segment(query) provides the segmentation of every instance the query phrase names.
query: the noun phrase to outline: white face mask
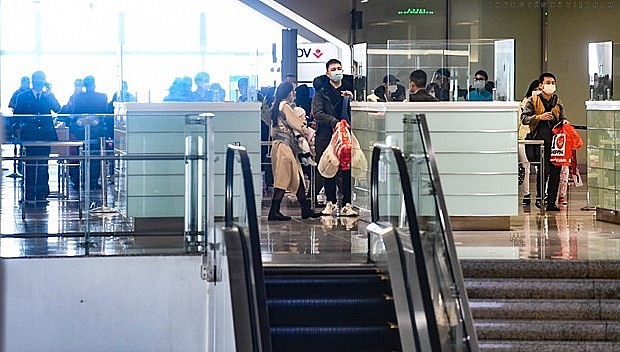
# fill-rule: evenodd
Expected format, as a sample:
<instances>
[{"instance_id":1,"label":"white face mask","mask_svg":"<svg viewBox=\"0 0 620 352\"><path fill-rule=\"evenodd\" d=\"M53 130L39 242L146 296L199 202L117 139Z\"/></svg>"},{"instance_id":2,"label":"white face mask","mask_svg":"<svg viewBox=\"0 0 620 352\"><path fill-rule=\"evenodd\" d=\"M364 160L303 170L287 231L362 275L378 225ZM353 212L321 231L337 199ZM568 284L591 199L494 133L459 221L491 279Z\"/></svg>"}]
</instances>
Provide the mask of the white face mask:
<instances>
[{"instance_id":1,"label":"white face mask","mask_svg":"<svg viewBox=\"0 0 620 352\"><path fill-rule=\"evenodd\" d=\"M553 84L546 84L544 85L543 86L543 92L548 95L550 95L554 94L556 90L556 86Z\"/></svg>"},{"instance_id":2,"label":"white face mask","mask_svg":"<svg viewBox=\"0 0 620 352\"><path fill-rule=\"evenodd\" d=\"M485 87L485 82L480 80L474 80L473 84L473 88L481 90L482 89Z\"/></svg>"},{"instance_id":3,"label":"white face mask","mask_svg":"<svg viewBox=\"0 0 620 352\"><path fill-rule=\"evenodd\" d=\"M330 72L330 76L331 80L337 83L341 81L343 77L343 71L341 70L335 70Z\"/></svg>"},{"instance_id":4,"label":"white face mask","mask_svg":"<svg viewBox=\"0 0 620 352\"><path fill-rule=\"evenodd\" d=\"M389 85L388 87L388 91L391 93L395 93L396 92L398 88L397 85Z\"/></svg>"},{"instance_id":5,"label":"white face mask","mask_svg":"<svg viewBox=\"0 0 620 352\"><path fill-rule=\"evenodd\" d=\"M532 92L532 96L536 96L541 94L543 92L539 90L533 90Z\"/></svg>"}]
</instances>

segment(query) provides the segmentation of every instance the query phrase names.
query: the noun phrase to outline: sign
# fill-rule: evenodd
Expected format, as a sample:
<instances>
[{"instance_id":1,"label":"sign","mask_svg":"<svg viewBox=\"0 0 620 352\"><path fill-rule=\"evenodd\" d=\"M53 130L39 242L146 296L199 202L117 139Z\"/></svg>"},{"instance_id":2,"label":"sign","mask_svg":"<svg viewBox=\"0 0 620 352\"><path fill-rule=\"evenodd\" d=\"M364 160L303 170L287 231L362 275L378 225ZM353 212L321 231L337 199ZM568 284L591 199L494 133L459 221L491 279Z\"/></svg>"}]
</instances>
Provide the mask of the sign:
<instances>
[{"instance_id":1,"label":"sign","mask_svg":"<svg viewBox=\"0 0 620 352\"><path fill-rule=\"evenodd\" d=\"M299 43L297 49L297 59L298 63L325 63L330 59L334 58L338 59L338 48L330 43Z\"/></svg>"},{"instance_id":2,"label":"sign","mask_svg":"<svg viewBox=\"0 0 620 352\"><path fill-rule=\"evenodd\" d=\"M406 9L397 11L397 15L408 15L412 16L417 15L434 15L434 11L424 8L408 8Z\"/></svg>"}]
</instances>

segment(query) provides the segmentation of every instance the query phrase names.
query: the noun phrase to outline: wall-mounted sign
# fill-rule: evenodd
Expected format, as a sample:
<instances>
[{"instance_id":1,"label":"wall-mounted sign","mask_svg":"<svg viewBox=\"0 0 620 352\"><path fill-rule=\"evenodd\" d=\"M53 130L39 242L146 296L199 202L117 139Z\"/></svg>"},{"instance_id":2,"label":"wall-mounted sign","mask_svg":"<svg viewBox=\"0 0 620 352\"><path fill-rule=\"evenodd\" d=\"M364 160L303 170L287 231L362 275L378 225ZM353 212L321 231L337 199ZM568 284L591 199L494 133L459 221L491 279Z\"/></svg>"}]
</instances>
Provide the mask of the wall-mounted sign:
<instances>
[{"instance_id":1,"label":"wall-mounted sign","mask_svg":"<svg viewBox=\"0 0 620 352\"><path fill-rule=\"evenodd\" d=\"M425 8L408 8L406 9L397 11L397 15L433 15L435 11Z\"/></svg>"},{"instance_id":2,"label":"wall-mounted sign","mask_svg":"<svg viewBox=\"0 0 620 352\"><path fill-rule=\"evenodd\" d=\"M334 45L330 43L321 43L315 44L311 43L299 44L298 42L297 53L297 59L299 63L323 63L327 62L330 58L338 58L338 48Z\"/></svg>"}]
</instances>

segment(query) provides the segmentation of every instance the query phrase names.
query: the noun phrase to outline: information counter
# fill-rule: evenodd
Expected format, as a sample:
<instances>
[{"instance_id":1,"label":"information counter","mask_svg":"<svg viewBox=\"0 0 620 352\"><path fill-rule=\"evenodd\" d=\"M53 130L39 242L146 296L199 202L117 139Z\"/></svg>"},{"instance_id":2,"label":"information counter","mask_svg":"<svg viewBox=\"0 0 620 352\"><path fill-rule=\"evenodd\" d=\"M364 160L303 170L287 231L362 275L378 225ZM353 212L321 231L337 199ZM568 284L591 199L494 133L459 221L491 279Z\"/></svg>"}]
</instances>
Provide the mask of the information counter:
<instances>
[{"instance_id":1,"label":"information counter","mask_svg":"<svg viewBox=\"0 0 620 352\"><path fill-rule=\"evenodd\" d=\"M169 154L173 160L129 160L116 163L117 183L117 202L123 215L134 218L137 228L141 224L182 226L186 202L187 183L186 178L186 163L183 158L186 153L187 136L194 136L192 143L206 143L206 125L188 123L188 117L197 116L203 113L212 113L216 116L212 119L215 157L213 171L207 170L203 172L214 177L214 214L215 218L224 216L225 180L225 152L228 144L238 144L247 148L251 161L257 206L260 206L260 104L256 103L116 103L115 108L115 153L120 156ZM237 198L241 189L241 179L237 178L235 184ZM153 223L152 219L164 219Z\"/></svg>"},{"instance_id":2,"label":"information counter","mask_svg":"<svg viewBox=\"0 0 620 352\"><path fill-rule=\"evenodd\" d=\"M620 110L620 101L586 101L587 117L587 183L589 198L589 205L596 207L596 216L598 220L620 223L620 217L618 213L620 209Z\"/></svg>"},{"instance_id":3,"label":"information counter","mask_svg":"<svg viewBox=\"0 0 620 352\"><path fill-rule=\"evenodd\" d=\"M378 142L395 141L402 148L404 144L404 118L423 112L427 118L432 146L448 210L454 229L491 230L506 230L510 228L510 216L518 215L517 123L519 108L518 102L449 102L405 103L354 103L352 107L352 128L369 161L372 145ZM365 180L354 180L354 205L362 209L370 209L369 188ZM432 197L420 197L421 201L434 201ZM416 209L424 210L424 204L416 204ZM399 195L390 201L400 203ZM368 173L366 180L371 179Z\"/></svg>"}]
</instances>

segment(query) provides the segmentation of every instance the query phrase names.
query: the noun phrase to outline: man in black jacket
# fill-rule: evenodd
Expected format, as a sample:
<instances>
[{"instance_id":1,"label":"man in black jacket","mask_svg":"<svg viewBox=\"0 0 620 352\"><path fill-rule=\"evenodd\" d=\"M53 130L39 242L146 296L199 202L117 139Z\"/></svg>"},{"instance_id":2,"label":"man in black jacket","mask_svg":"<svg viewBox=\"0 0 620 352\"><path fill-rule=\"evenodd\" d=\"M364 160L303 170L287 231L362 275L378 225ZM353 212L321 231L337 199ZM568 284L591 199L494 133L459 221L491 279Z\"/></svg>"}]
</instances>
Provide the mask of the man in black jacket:
<instances>
[{"instance_id":1,"label":"man in black jacket","mask_svg":"<svg viewBox=\"0 0 620 352\"><path fill-rule=\"evenodd\" d=\"M317 129L315 137L316 155L316 161L319 162L321 157L329 144L336 125L342 118L343 104L343 97L346 95L353 97L353 81L352 76L343 74L342 65L340 61L336 59L330 59L326 64L327 74L316 78L313 83L315 89L315 93L312 103L312 113L313 117L317 122ZM341 210L341 215L353 216L357 215L350 204L351 200L351 174L350 170L345 171L341 170L334 178L323 178L326 196L328 202L323 212L326 215L332 214L336 209L337 200L336 195L336 188L338 185L343 195L343 202L344 206ZM320 182L318 182L316 191L320 191ZM317 175L317 179L321 177Z\"/></svg>"},{"instance_id":2,"label":"man in black jacket","mask_svg":"<svg viewBox=\"0 0 620 352\"><path fill-rule=\"evenodd\" d=\"M32 89L23 92L17 96L14 109L15 115L22 114L26 115L18 117L21 132L19 137L23 142L34 141L58 141L53 121L50 115L51 111L57 112L61 109L59 102L50 90L50 86L46 81L46 74L41 71L35 71L31 76ZM48 159L51 150L50 146L37 146L35 147L26 147L26 156L31 157L40 156L43 160L30 160L26 161L24 180L25 186L25 200L44 204L49 193Z\"/></svg>"},{"instance_id":3,"label":"man in black jacket","mask_svg":"<svg viewBox=\"0 0 620 352\"><path fill-rule=\"evenodd\" d=\"M425 89L426 85L427 77L426 73L422 70L416 70L411 72L409 79L409 87L410 91L409 100L411 102L424 102L422 101L430 102L434 102L439 101L433 96Z\"/></svg>"}]
</instances>

